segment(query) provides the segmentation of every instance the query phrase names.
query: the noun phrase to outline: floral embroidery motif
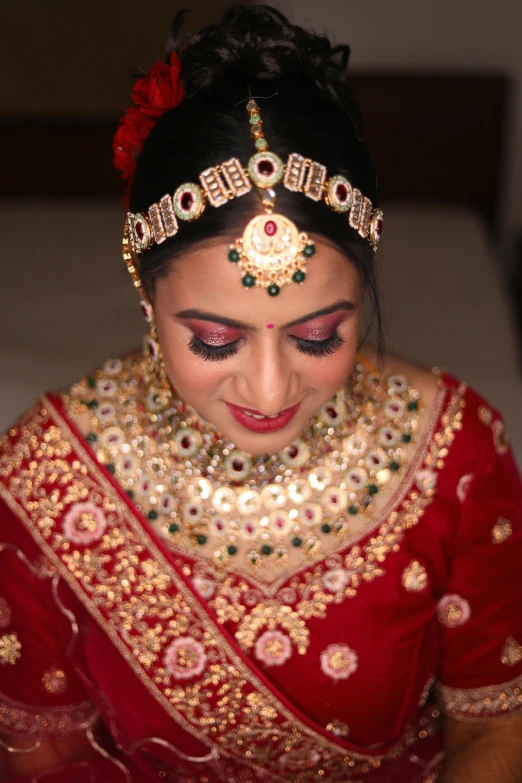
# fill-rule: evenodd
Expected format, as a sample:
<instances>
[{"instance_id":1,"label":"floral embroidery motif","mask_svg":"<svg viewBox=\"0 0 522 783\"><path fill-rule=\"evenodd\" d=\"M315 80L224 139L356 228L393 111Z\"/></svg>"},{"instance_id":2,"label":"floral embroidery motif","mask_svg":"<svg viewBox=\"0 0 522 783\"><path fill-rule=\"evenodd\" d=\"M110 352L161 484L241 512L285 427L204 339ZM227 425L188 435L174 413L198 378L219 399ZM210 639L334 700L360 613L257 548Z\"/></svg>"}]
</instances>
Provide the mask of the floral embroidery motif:
<instances>
[{"instance_id":1,"label":"floral embroidery motif","mask_svg":"<svg viewBox=\"0 0 522 783\"><path fill-rule=\"evenodd\" d=\"M5 630L10 624L12 615L10 607L7 602L3 597L0 597L0 630Z\"/></svg>"},{"instance_id":2,"label":"floral embroidery motif","mask_svg":"<svg viewBox=\"0 0 522 783\"><path fill-rule=\"evenodd\" d=\"M414 592L419 592L424 590L427 585L428 577L426 569L419 562L414 560L404 570L402 574L402 585L407 591Z\"/></svg>"},{"instance_id":3,"label":"floral embroidery motif","mask_svg":"<svg viewBox=\"0 0 522 783\"><path fill-rule=\"evenodd\" d=\"M17 632L12 634L6 634L0 637L0 665L14 665L21 656L21 652L20 651L22 646L18 638Z\"/></svg>"},{"instance_id":4,"label":"floral embroidery motif","mask_svg":"<svg viewBox=\"0 0 522 783\"><path fill-rule=\"evenodd\" d=\"M332 568L323 575L322 580L324 586L329 592L334 594L343 592L347 585L350 579L351 573L342 568Z\"/></svg>"},{"instance_id":5,"label":"floral embroidery motif","mask_svg":"<svg viewBox=\"0 0 522 783\"><path fill-rule=\"evenodd\" d=\"M358 658L357 653L345 644L331 644L321 654L320 659L320 663L323 673L335 680L346 679L358 669Z\"/></svg>"},{"instance_id":6,"label":"floral embroidery motif","mask_svg":"<svg viewBox=\"0 0 522 783\"><path fill-rule=\"evenodd\" d=\"M522 661L522 645L517 642L513 637L509 637L506 641L502 649L501 660L502 664L508 666L514 666Z\"/></svg>"},{"instance_id":7,"label":"floral embroidery motif","mask_svg":"<svg viewBox=\"0 0 522 783\"><path fill-rule=\"evenodd\" d=\"M214 582L210 579L204 577L196 576L192 580L196 590L201 596L204 600L210 600L214 595L216 590L216 586Z\"/></svg>"},{"instance_id":8,"label":"floral embroidery motif","mask_svg":"<svg viewBox=\"0 0 522 783\"><path fill-rule=\"evenodd\" d=\"M509 449L509 439L506 432L504 423L501 419L497 419L492 426L493 437L496 453L501 456L506 455Z\"/></svg>"},{"instance_id":9,"label":"floral embroidery motif","mask_svg":"<svg viewBox=\"0 0 522 783\"><path fill-rule=\"evenodd\" d=\"M492 542L495 544L500 544L507 540L511 536L513 531L512 527L512 523L508 520L503 518L499 518L496 523L492 530Z\"/></svg>"},{"instance_id":10,"label":"floral embroidery motif","mask_svg":"<svg viewBox=\"0 0 522 783\"><path fill-rule=\"evenodd\" d=\"M479 420L486 426L490 426L493 420L493 415L492 411L488 408L484 406L480 406L477 412Z\"/></svg>"},{"instance_id":11,"label":"floral embroidery motif","mask_svg":"<svg viewBox=\"0 0 522 783\"><path fill-rule=\"evenodd\" d=\"M460 626L467 622L471 614L469 602L458 595L446 595L437 603L437 615L440 623L446 627L453 628Z\"/></svg>"},{"instance_id":12,"label":"floral embroidery motif","mask_svg":"<svg viewBox=\"0 0 522 783\"><path fill-rule=\"evenodd\" d=\"M326 725L326 730L332 733L337 736L340 736L345 738L349 736L350 730L347 724L337 719L336 719Z\"/></svg>"},{"instance_id":13,"label":"floral embroidery motif","mask_svg":"<svg viewBox=\"0 0 522 783\"><path fill-rule=\"evenodd\" d=\"M267 631L260 636L256 642L254 648L255 656L267 666L282 665L292 656L292 646L289 637L279 631L276 630L272 631Z\"/></svg>"},{"instance_id":14,"label":"floral embroidery motif","mask_svg":"<svg viewBox=\"0 0 522 783\"><path fill-rule=\"evenodd\" d=\"M427 490L434 490L437 485L438 475L433 471L429 469L424 469L419 471L418 471L415 478L418 489L423 492Z\"/></svg>"},{"instance_id":15,"label":"floral embroidery motif","mask_svg":"<svg viewBox=\"0 0 522 783\"><path fill-rule=\"evenodd\" d=\"M165 652L164 661L165 669L177 679L188 679L196 676L202 673L208 659L202 644L192 637L188 636L183 636L174 640L168 647Z\"/></svg>"},{"instance_id":16,"label":"floral embroidery motif","mask_svg":"<svg viewBox=\"0 0 522 783\"><path fill-rule=\"evenodd\" d=\"M63 670L53 667L44 673L42 679L42 683L46 691L50 694L61 694L68 688L68 679L66 674Z\"/></svg>"},{"instance_id":17,"label":"floral embroidery motif","mask_svg":"<svg viewBox=\"0 0 522 783\"><path fill-rule=\"evenodd\" d=\"M107 525L106 519L104 513L90 501L83 503L78 503L72 506L65 516L63 524L64 535L70 541L79 545L88 545L100 539L105 532Z\"/></svg>"},{"instance_id":18,"label":"floral embroidery motif","mask_svg":"<svg viewBox=\"0 0 522 783\"><path fill-rule=\"evenodd\" d=\"M464 503L467 497L471 483L473 479L473 474L466 474L461 477L458 483L456 492L458 500L461 504Z\"/></svg>"},{"instance_id":19,"label":"floral embroidery motif","mask_svg":"<svg viewBox=\"0 0 522 783\"><path fill-rule=\"evenodd\" d=\"M463 720L484 717L490 717L494 715L508 713L522 706L522 675L509 682L471 689L462 689L452 688L439 683L437 687L438 700L444 712L448 715Z\"/></svg>"}]
</instances>

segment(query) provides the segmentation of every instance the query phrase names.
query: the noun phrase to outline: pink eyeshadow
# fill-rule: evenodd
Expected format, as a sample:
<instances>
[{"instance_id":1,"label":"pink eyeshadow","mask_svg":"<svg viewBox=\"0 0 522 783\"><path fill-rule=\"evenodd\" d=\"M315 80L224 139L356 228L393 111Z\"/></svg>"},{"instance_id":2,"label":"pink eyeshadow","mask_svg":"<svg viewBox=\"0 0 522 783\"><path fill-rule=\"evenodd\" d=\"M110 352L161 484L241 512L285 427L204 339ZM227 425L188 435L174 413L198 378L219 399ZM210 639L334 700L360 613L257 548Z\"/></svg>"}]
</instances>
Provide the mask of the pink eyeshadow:
<instances>
[{"instance_id":1,"label":"pink eyeshadow","mask_svg":"<svg viewBox=\"0 0 522 783\"><path fill-rule=\"evenodd\" d=\"M300 339L314 341L323 341L331 337L339 325L348 317L347 313L343 312L315 319L312 321L304 323L292 328L289 333Z\"/></svg>"}]
</instances>

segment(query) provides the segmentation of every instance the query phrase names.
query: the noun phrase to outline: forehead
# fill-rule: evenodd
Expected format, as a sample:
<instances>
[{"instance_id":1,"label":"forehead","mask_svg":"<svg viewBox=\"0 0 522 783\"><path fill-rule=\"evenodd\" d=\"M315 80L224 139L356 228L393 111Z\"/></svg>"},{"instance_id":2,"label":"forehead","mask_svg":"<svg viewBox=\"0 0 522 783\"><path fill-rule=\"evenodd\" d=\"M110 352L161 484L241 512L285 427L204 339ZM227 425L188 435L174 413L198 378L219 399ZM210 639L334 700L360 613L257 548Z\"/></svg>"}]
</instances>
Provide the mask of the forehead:
<instances>
[{"instance_id":1,"label":"forehead","mask_svg":"<svg viewBox=\"0 0 522 783\"><path fill-rule=\"evenodd\" d=\"M198 247L174 261L168 276L159 280L156 287L156 297L158 306L171 306L174 310L189 309L201 309L250 323L267 319L271 322L290 321L341 299L346 299L357 304L360 296L360 276L354 264L340 251L318 238L313 238L317 252L307 265L306 279L302 285L294 283L283 286L278 296L270 297L265 289L258 287L247 289L242 285L240 269L228 260L230 245L226 242Z\"/></svg>"}]
</instances>

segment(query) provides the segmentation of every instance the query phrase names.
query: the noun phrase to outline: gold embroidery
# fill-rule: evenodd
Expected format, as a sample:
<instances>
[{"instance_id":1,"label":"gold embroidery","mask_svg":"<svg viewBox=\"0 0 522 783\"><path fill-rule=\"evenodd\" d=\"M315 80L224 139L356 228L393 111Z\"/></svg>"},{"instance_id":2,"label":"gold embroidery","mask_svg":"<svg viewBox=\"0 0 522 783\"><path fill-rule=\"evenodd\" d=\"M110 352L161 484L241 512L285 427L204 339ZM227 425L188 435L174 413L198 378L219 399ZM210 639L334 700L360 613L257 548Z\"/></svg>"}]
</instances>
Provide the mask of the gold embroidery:
<instances>
[{"instance_id":1,"label":"gold embroidery","mask_svg":"<svg viewBox=\"0 0 522 783\"><path fill-rule=\"evenodd\" d=\"M493 414L491 410L485 406L480 406L477 412L479 420L486 426L490 426L493 420Z\"/></svg>"},{"instance_id":2,"label":"gold embroidery","mask_svg":"<svg viewBox=\"0 0 522 783\"><path fill-rule=\"evenodd\" d=\"M93 726L98 717L98 713L92 702L87 701L77 704L55 707L47 707L28 705L0 694L0 731L11 736L44 737L61 737L76 733Z\"/></svg>"},{"instance_id":3,"label":"gold embroidery","mask_svg":"<svg viewBox=\"0 0 522 783\"><path fill-rule=\"evenodd\" d=\"M51 668L45 672L42 678L42 683L46 691L51 694L61 694L68 688L68 679L65 672L55 667Z\"/></svg>"},{"instance_id":4,"label":"gold embroidery","mask_svg":"<svg viewBox=\"0 0 522 783\"><path fill-rule=\"evenodd\" d=\"M347 724L337 719L336 719L326 725L326 730L338 736L344 737L348 737L350 733L350 730Z\"/></svg>"},{"instance_id":5,"label":"gold embroidery","mask_svg":"<svg viewBox=\"0 0 522 783\"><path fill-rule=\"evenodd\" d=\"M470 689L461 689L449 687L439 683L437 687L438 700L443 710L447 715L462 720L481 718L513 711L522 707L522 674L516 678L507 683Z\"/></svg>"},{"instance_id":6,"label":"gold embroidery","mask_svg":"<svg viewBox=\"0 0 522 783\"><path fill-rule=\"evenodd\" d=\"M494 544L498 544L502 543L508 539L512 534L512 523L508 520L503 518L499 518L496 523L492 530L492 541Z\"/></svg>"},{"instance_id":7,"label":"gold embroidery","mask_svg":"<svg viewBox=\"0 0 522 783\"><path fill-rule=\"evenodd\" d=\"M407 591L416 592L422 591L426 588L428 579L426 569L419 562L414 560L404 569L401 580L404 587Z\"/></svg>"},{"instance_id":8,"label":"gold embroidery","mask_svg":"<svg viewBox=\"0 0 522 783\"><path fill-rule=\"evenodd\" d=\"M502 664L509 666L514 666L522 661L522 645L517 642L513 637L509 637L506 641L502 649L501 660Z\"/></svg>"},{"instance_id":9,"label":"gold embroidery","mask_svg":"<svg viewBox=\"0 0 522 783\"><path fill-rule=\"evenodd\" d=\"M319 768L328 771L331 781L344 781L347 768L356 773L379 766L382 760L399 755L406 738L387 753L369 755L345 750L300 722L256 676L221 635L215 633L215 625L112 486L62 420L48 399L12 435L0 459L0 494L22 522L57 571L104 630L139 679L174 720L207 745L215 745L221 754L259 765L274 775L296 755L318 759L309 775ZM107 525L101 538L92 544L74 547L64 534L64 520L73 504L88 501L102 511ZM187 635L201 644L208 663L203 673L194 681L177 679L168 670L164 658L173 641ZM395 515L383 541L379 532L369 545L381 563L402 530ZM438 442L450 442L459 424L462 407L457 394L457 409L442 416L447 433ZM353 567L360 569L356 577L372 579L375 566L365 551L354 556ZM404 527L418 522L411 513L416 501L422 513L427 499L409 496ZM286 779L297 781L297 770L287 767ZM427 459L439 457L438 446L431 446ZM427 730L418 734L418 738L427 737Z\"/></svg>"},{"instance_id":10,"label":"gold embroidery","mask_svg":"<svg viewBox=\"0 0 522 783\"><path fill-rule=\"evenodd\" d=\"M505 429L505 424L501 419L497 419L492 426L493 438L496 451L498 455L503 456L507 454L509 450L509 439Z\"/></svg>"},{"instance_id":11,"label":"gold embroidery","mask_svg":"<svg viewBox=\"0 0 522 783\"><path fill-rule=\"evenodd\" d=\"M5 634L0 637L0 664L5 665L14 665L21 656L21 652L20 651L22 646L17 633L13 633L11 634Z\"/></svg>"}]
</instances>

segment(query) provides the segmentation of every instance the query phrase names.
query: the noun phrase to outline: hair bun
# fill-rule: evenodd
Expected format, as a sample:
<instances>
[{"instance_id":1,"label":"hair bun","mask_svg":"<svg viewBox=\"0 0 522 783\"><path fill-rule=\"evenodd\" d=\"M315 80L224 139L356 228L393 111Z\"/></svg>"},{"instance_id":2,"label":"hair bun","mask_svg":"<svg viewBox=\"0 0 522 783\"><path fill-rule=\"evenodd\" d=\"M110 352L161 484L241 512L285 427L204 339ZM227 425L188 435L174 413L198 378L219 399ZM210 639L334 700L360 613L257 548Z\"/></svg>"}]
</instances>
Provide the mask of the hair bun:
<instances>
[{"instance_id":1,"label":"hair bun","mask_svg":"<svg viewBox=\"0 0 522 783\"><path fill-rule=\"evenodd\" d=\"M212 87L227 76L231 82L254 83L267 83L271 81L311 81L337 103L350 110L351 96L345 80L350 53L349 45L332 46L326 35L319 35L292 24L277 10L267 5L249 7L238 5L230 9L219 23L205 28L191 38L185 50L181 54L183 78L188 97ZM167 55L177 48L182 39L181 30L185 22L187 11L180 11L175 18L168 46Z\"/></svg>"}]
</instances>

